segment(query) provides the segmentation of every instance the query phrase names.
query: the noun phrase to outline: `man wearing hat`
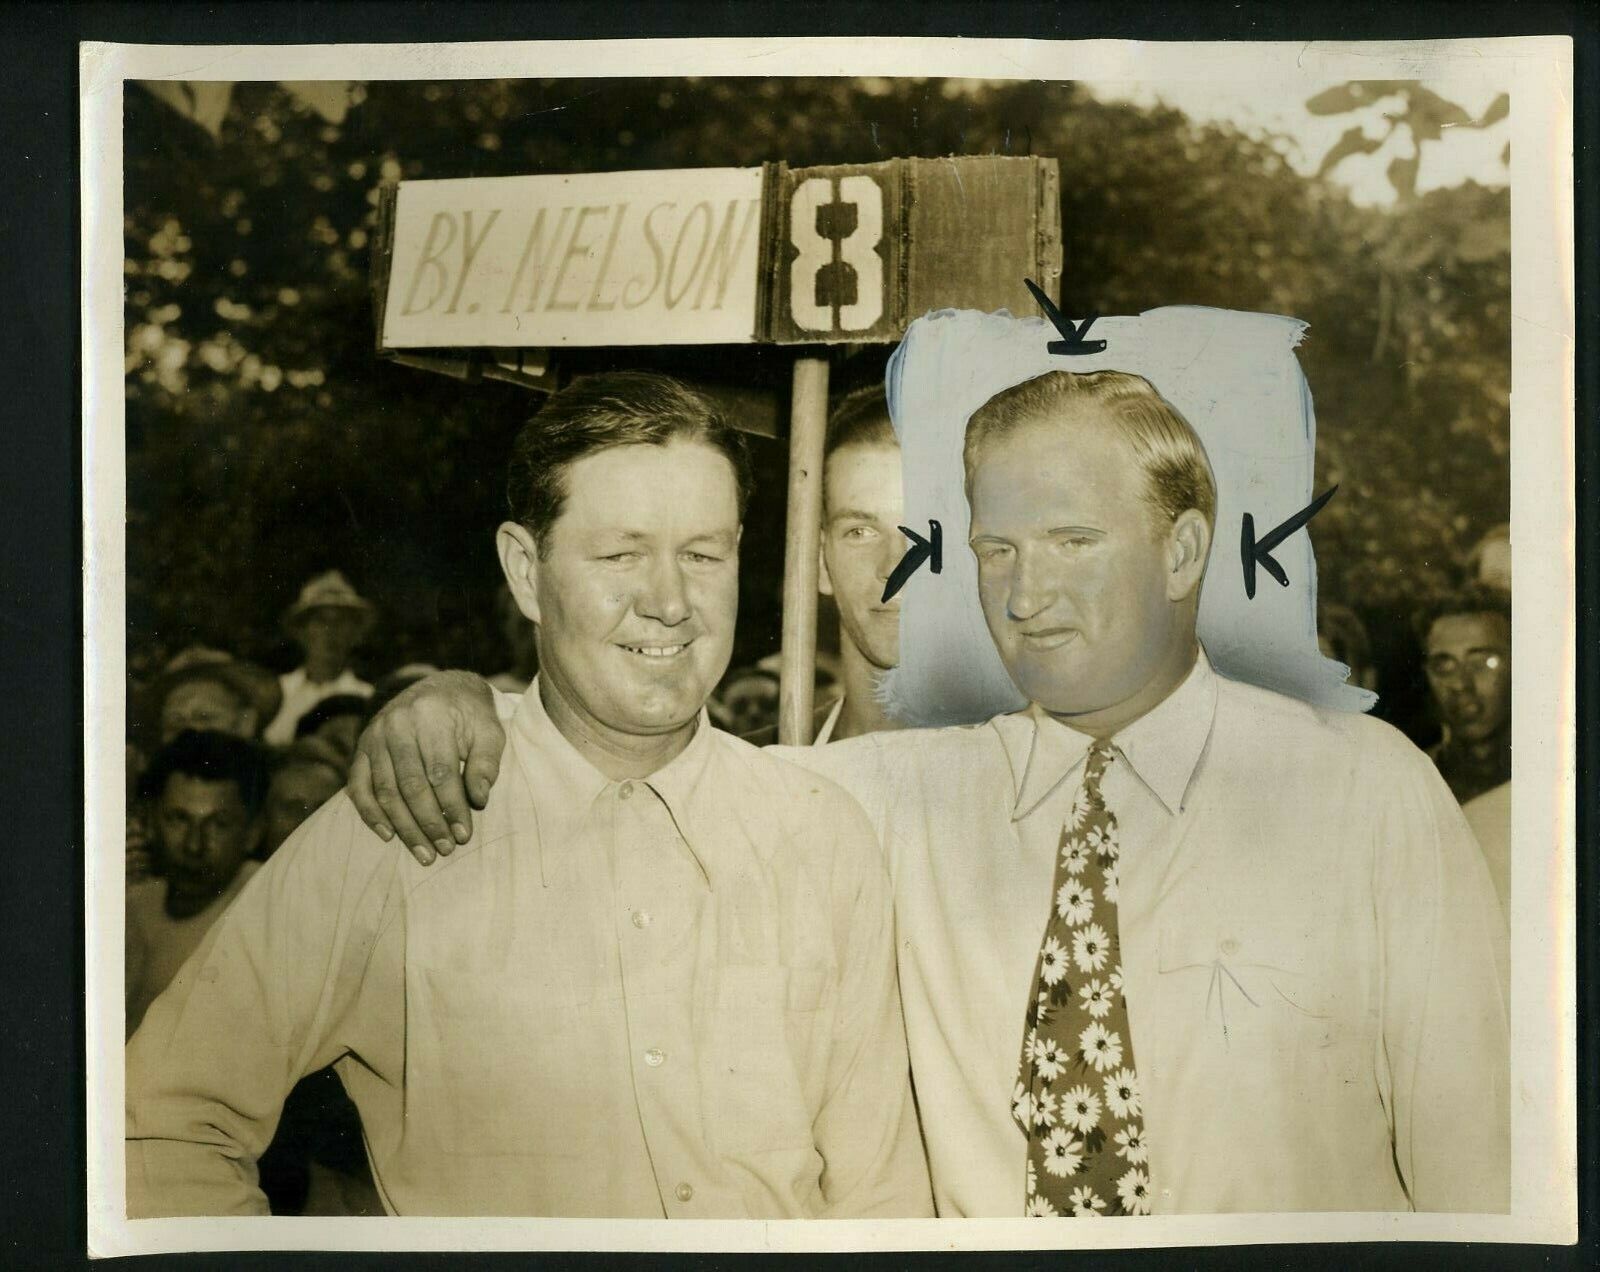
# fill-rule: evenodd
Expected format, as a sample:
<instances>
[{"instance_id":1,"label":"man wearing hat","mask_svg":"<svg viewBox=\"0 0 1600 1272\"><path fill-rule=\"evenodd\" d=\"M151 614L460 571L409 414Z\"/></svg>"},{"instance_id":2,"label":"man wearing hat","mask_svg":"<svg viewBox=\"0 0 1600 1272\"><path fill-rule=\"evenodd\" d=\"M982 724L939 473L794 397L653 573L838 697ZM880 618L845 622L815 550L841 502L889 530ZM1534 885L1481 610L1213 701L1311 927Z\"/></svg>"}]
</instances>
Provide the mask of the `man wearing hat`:
<instances>
[{"instance_id":1,"label":"man wearing hat","mask_svg":"<svg viewBox=\"0 0 1600 1272\"><path fill-rule=\"evenodd\" d=\"M153 687L150 699L160 744L165 745L187 730L215 730L246 739L256 738L264 722L273 719L282 705L282 694L277 678L264 668L236 658L226 652L194 644L170 659Z\"/></svg>"},{"instance_id":2,"label":"man wearing hat","mask_svg":"<svg viewBox=\"0 0 1600 1272\"><path fill-rule=\"evenodd\" d=\"M278 678L283 695L282 706L263 734L269 745L285 746L294 741L296 725L302 716L323 699L339 694L370 696L373 687L356 676L348 665L351 654L370 629L374 616L372 603L361 597L338 570L330 570L306 582L282 623L306 653L304 665Z\"/></svg>"}]
</instances>

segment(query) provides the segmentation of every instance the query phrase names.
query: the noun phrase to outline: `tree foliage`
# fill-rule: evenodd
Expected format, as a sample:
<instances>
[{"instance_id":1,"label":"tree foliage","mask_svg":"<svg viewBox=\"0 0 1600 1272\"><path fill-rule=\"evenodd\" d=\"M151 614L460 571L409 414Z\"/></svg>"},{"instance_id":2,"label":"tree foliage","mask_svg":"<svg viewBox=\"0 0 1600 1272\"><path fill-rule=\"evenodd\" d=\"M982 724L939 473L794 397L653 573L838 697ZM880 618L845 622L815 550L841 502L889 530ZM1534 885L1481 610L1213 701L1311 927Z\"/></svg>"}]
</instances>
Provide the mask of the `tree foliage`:
<instances>
[{"instance_id":1,"label":"tree foliage","mask_svg":"<svg viewBox=\"0 0 1600 1272\"><path fill-rule=\"evenodd\" d=\"M387 618L379 669L415 658L492 668L502 658L488 600L497 577L488 535L500 514L500 472L510 439L534 400L510 386L467 386L375 359L367 267L378 183L403 178L740 165L784 158L794 166L961 153L1042 154L1061 161L1065 312L1114 314L1179 303L1290 313L1311 323L1301 354L1319 416L1319 485L1341 483L1341 494L1314 524L1324 594L1362 606L1399 606L1444 582L1477 534L1508 517L1509 209L1507 192L1471 186L1402 197L1391 210L1356 208L1330 180L1297 175L1269 140L1192 122L1173 110L1098 102L1076 85L954 81L686 80L377 83L355 87L339 124L285 86L237 84L214 137L148 93L127 94L125 203L130 644L137 650L170 648L198 634L268 660L285 656L274 620L308 574L337 564L380 602ZM747 553L745 595L777 596L776 551L767 533ZM783 446L758 443L768 530L781 525ZM1399 85L1414 136L1458 121L1413 86ZM731 361L741 374L780 389L788 357L756 349ZM1312 110L1371 109L1377 89L1352 85L1312 100ZM776 628L745 635L749 652L767 652Z\"/></svg>"}]
</instances>

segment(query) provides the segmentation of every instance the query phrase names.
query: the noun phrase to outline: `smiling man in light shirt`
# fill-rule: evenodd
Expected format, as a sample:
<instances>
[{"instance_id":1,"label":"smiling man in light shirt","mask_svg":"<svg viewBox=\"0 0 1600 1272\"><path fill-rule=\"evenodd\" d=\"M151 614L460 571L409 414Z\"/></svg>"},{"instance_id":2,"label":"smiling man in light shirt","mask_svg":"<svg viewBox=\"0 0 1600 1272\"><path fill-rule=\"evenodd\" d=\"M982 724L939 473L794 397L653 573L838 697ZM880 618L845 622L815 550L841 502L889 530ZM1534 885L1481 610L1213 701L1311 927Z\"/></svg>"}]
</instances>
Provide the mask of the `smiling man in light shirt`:
<instances>
[{"instance_id":1,"label":"smiling man in light shirt","mask_svg":"<svg viewBox=\"0 0 1600 1272\"><path fill-rule=\"evenodd\" d=\"M469 844L432 872L379 841L342 796L322 808L277 851L191 960L179 988L156 1001L127 1052L129 1216L265 1212L253 1169L295 1080L332 1062L359 1110L375 1180L387 1209L398 1214L731 1218L914 1216L932 1213L926 1166L917 1132L896 983L890 888L869 824L837 786L711 728L703 704L730 658L737 601L737 552L749 474L742 441L707 401L666 377L633 372L581 380L554 397L518 438L508 483L512 517L496 535L501 564L517 604L538 629L539 674L512 719L507 769Z\"/></svg>"},{"instance_id":2,"label":"smiling man in light shirt","mask_svg":"<svg viewBox=\"0 0 1600 1272\"><path fill-rule=\"evenodd\" d=\"M1145 380L1121 372L1052 372L996 394L970 418L964 455L982 609L1008 673L1032 706L976 727L878 734L786 755L832 777L861 800L876 828L893 876L901 986L920 1116L941 1216L1394 1210L1503 1211L1509 1206L1508 1043L1493 934L1500 919L1482 859L1450 794L1425 756L1391 728L1366 716L1332 712L1216 675L1196 637L1198 599L1215 525L1215 482L1195 431ZM364 755L398 754L425 831L468 816L456 760L465 760L465 789L480 800L502 746L487 690L453 681L421 686L363 738ZM351 793L372 823L411 822L392 790L372 792L359 762Z\"/></svg>"},{"instance_id":3,"label":"smiling man in light shirt","mask_svg":"<svg viewBox=\"0 0 1600 1272\"><path fill-rule=\"evenodd\" d=\"M298 721L322 700L338 695L370 696L373 686L359 678L349 665L350 658L372 627L375 608L353 588L340 571L330 570L308 581L284 616L283 626L305 653L305 663L278 678L282 695L279 710L263 730L263 740L274 746L288 746L294 741Z\"/></svg>"}]
</instances>

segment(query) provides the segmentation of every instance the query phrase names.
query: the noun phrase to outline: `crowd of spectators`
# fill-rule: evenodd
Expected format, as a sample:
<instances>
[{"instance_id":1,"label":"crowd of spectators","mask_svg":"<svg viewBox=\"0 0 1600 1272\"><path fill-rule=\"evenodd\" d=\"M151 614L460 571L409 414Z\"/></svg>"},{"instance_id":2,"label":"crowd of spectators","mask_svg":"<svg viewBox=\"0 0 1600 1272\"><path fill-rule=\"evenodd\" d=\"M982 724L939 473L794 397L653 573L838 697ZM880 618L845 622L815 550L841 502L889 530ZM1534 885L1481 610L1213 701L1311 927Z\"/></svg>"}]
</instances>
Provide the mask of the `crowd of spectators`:
<instances>
[{"instance_id":1,"label":"crowd of spectators","mask_svg":"<svg viewBox=\"0 0 1600 1272\"><path fill-rule=\"evenodd\" d=\"M373 686L356 675L350 663L357 648L373 628L374 609L337 570L310 579L284 616L284 627L305 654L301 665L279 677L224 650L193 645L170 660L151 684L129 698L144 705L127 752L131 795L128 816L125 986L126 1032L131 1037L151 1002L173 981L222 911L266 858L343 786L361 728L376 708L433 667L402 667ZM260 1161L261 1183L276 1214L382 1214L366 1165L358 1116L331 1069L304 1078L286 1104L274 1142Z\"/></svg>"}]
</instances>

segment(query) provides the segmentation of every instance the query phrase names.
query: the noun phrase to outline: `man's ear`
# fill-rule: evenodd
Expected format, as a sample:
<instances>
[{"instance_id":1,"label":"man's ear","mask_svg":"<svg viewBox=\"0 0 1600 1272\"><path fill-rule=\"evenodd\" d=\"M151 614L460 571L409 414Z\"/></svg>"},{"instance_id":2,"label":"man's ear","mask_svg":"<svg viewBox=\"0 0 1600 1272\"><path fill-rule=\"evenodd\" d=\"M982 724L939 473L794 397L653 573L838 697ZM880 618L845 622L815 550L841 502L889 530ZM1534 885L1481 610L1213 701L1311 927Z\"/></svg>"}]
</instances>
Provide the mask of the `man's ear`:
<instances>
[{"instance_id":1,"label":"man's ear","mask_svg":"<svg viewBox=\"0 0 1600 1272\"><path fill-rule=\"evenodd\" d=\"M500 524L496 534L496 548L508 587L522 614L532 622L540 622L537 573L538 561L537 543L531 532L520 523L509 521Z\"/></svg>"},{"instance_id":2,"label":"man's ear","mask_svg":"<svg viewBox=\"0 0 1600 1272\"><path fill-rule=\"evenodd\" d=\"M1182 600L1197 592L1202 581L1211 542L1211 530L1203 514L1196 509L1187 509L1174 520L1167 534L1169 570L1167 589L1168 598L1172 601Z\"/></svg>"},{"instance_id":3,"label":"man's ear","mask_svg":"<svg viewBox=\"0 0 1600 1272\"><path fill-rule=\"evenodd\" d=\"M823 595L831 597L835 595L834 586L832 582L827 560L826 543L826 528L819 533L819 557L818 590Z\"/></svg>"}]
</instances>

